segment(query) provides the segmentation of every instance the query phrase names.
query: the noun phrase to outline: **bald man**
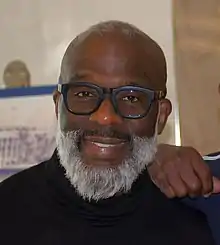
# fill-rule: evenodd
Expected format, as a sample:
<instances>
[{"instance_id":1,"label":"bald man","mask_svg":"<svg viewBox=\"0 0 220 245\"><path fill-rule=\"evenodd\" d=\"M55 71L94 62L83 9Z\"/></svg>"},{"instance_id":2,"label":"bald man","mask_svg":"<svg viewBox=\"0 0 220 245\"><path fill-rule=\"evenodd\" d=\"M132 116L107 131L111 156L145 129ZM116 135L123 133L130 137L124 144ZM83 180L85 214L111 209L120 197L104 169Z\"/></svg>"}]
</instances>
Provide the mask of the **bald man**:
<instances>
[{"instance_id":1,"label":"bald man","mask_svg":"<svg viewBox=\"0 0 220 245\"><path fill-rule=\"evenodd\" d=\"M116 21L108 21L93 26L73 40L67 49L62 62L61 73L57 91L54 93L55 111L58 122L56 142L57 148L51 159L16 175L3 182L0 188L0 209L5 211L1 214L0 223L0 237L2 244L66 245L70 244L123 245L121 244L184 245L189 244L210 245L215 244L205 218L201 213L187 207L177 200L170 200L155 186L148 175L147 166L153 161L157 148L157 137L163 130L171 110L171 103L166 97L166 86L167 74L165 57L159 45L146 34L130 24Z\"/></svg>"}]
</instances>

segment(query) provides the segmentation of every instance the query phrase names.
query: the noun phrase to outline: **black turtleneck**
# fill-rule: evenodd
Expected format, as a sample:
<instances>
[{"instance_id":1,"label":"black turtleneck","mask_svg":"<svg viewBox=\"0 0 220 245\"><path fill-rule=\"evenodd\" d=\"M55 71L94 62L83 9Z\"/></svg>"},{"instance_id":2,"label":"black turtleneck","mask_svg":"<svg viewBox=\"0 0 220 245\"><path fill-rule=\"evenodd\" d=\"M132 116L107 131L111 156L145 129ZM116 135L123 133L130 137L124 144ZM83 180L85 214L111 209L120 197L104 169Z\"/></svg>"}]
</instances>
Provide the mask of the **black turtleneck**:
<instances>
[{"instance_id":1,"label":"black turtleneck","mask_svg":"<svg viewBox=\"0 0 220 245\"><path fill-rule=\"evenodd\" d=\"M210 245L214 244L208 225L203 215L185 206L177 200L169 200L157 189L151 181L146 170L138 179L128 194L124 194L97 202L86 202L74 191L69 182L65 177L63 168L60 165L55 152L53 157L48 161L26 170L15 175L1 183L0 188L0 244L5 245L84 245L88 244L101 245L140 245L144 244L153 245Z\"/></svg>"}]
</instances>

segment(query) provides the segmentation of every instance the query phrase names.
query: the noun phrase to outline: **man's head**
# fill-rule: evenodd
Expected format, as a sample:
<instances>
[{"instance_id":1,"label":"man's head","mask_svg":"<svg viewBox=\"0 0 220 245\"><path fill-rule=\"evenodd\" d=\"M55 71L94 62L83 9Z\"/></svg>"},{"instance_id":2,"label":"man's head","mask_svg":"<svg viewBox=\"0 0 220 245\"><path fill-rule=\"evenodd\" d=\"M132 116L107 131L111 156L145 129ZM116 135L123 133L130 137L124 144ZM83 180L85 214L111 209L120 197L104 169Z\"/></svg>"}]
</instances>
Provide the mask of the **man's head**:
<instances>
[{"instance_id":1,"label":"man's head","mask_svg":"<svg viewBox=\"0 0 220 245\"><path fill-rule=\"evenodd\" d=\"M54 95L55 106L58 123L57 143L60 160L66 171L67 177L79 193L85 198L97 200L110 197L119 192L125 192L129 190L133 182L152 160L156 151L156 135L162 132L171 111L171 103L165 98L167 73L165 57L157 43L144 33L132 25L117 21L107 21L93 26L73 40L67 49L62 62L59 89Z\"/></svg>"},{"instance_id":2,"label":"man's head","mask_svg":"<svg viewBox=\"0 0 220 245\"><path fill-rule=\"evenodd\" d=\"M8 64L7 65L4 71L3 78L3 80L7 88L24 87L29 87L30 85L30 73L26 65L23 61L18 60L14 60Z\"/></svg>"}]
</instances>

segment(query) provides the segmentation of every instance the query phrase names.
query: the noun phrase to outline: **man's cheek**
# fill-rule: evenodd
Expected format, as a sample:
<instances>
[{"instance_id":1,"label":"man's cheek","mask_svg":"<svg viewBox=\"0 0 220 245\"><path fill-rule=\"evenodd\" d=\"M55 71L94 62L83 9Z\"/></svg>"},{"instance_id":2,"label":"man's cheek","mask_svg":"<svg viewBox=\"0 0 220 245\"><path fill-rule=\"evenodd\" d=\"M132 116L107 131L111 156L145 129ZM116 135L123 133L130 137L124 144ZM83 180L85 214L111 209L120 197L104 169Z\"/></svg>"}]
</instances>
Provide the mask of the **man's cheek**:
<instances>
[{"instance_id":1,"label":"man's cheek","mask_svg":"<svg viewBox=\"0 0 220 245\"><path fill-rule=\"evenodd\" d=\"M154 120L149 120L146 118L141 119L134 120L130 123L129 127L129 131L130 133L140 137L149 137L149 138L153 136L155 131L155 125L156 121Z\"/></svg>"},{"instance_id":2,"label":"man's cheek","mask_svg":"<svg viewBox=\"0 0 220 245\"><path fill-rule=\"evenodd\" d=\"M62 115L62 126L63 130L68 131L76 130L83 129L81 130L89 129L89 121L87 116L80 116L72 114L68 112Z\"/></svg>"}]
</instances>

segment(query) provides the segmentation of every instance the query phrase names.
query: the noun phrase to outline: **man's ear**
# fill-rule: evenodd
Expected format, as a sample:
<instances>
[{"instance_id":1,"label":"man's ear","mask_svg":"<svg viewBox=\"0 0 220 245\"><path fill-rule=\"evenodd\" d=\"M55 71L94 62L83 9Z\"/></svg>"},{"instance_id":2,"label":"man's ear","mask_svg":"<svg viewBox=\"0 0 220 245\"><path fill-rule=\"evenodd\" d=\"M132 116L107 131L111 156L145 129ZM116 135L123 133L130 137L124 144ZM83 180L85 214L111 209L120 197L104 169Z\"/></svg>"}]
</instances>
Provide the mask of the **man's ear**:
<instances>
[{"instance_id":1,"label":"man's ear","mask_svg":"<svg viewBox=\"0 0 220 245\"><path fill-rule=\"evenodd\" d=\"M61 95L59 91L57 90L56 89L53 93L53 99L55 106L55 111L56 117L58 120L58 109L60 97Z\"/></svg>"},{"instance_id":2,"label":"man's ear","mask_svg":"<svg viewBox=\"0 0 220 245\"><path fill-rule=\"evenodd\" d=\"M159 102L160 104L159 103L160 109L159 107L158 123L158 135L160 135L163 131L167 121L169 115L171 114L172 110L172 106L171 102L167 99L164 99Z\"/></svg>"}]
</instances>

